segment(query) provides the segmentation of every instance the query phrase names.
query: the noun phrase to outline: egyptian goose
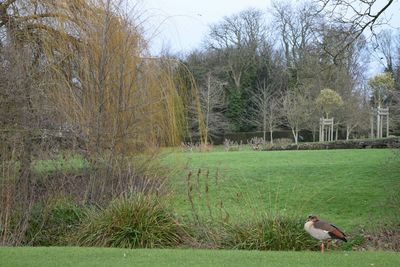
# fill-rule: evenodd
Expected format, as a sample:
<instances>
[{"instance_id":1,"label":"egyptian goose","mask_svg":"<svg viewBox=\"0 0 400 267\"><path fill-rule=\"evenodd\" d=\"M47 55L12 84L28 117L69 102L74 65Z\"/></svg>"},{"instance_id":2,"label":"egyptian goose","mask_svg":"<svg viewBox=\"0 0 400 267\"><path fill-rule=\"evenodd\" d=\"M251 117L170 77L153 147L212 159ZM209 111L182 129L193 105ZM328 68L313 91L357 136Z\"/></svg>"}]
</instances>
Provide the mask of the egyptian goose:
<instances>
[{"instance_id":1,"label":"egyptian goose","mask_svg":"<svg viewBox=\"0 0 400 267\"><path fill-rule=\"evenodd\" d=\"M324 253L324 242L326 239L329 243L329 240L334 239L339 239L343 241L347 242L344 232L334 225L329 223L330 222L321 221L318 217L314 215L309 215L305 223L304 228L310 235L319 240L321 240L322 244L321 245L321 253Z\"/></svg>"}]
</instances>

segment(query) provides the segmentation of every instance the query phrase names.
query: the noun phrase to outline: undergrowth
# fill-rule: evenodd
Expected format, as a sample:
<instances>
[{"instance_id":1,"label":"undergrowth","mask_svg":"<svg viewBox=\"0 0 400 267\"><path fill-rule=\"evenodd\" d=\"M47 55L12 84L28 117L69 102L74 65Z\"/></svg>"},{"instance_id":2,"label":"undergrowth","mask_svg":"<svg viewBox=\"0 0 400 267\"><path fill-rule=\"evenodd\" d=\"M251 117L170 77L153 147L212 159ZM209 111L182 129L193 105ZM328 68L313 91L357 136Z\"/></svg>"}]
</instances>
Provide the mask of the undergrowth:
<instances>
[{"instance_id":1,"label":"undergrowth","mask_svg":"<svg viewBox=\"0 0 400 267\"><path fill-rule=\"evenodd\" d=\"M128 197L122 197L114 200L106 207L102 209L94 209L90 211L87 218L81 225L76 234L78 245L87 246L99 246L129 248L175 247L179 245L183 242L184 228L177 219L172 211L166 204L163 199L155 195L138 194Z\"/></svg>"},{"instance_id":2,"label":"undergrowth","mask_svg":"<svg viewBox=\"0 0 400 267\"><path fill-rule=\"evenodd\" d=\"M77 228L85 217L86 215L86 210L83 206L79 205L72 200L67 198L60 199L51 200L47 203L38 203L33 207L29 223L29 227L26 233L26 245L39 246L64 246L69 244L70 240L69 241L70 236Z\"/></svg>"}]
</instances>

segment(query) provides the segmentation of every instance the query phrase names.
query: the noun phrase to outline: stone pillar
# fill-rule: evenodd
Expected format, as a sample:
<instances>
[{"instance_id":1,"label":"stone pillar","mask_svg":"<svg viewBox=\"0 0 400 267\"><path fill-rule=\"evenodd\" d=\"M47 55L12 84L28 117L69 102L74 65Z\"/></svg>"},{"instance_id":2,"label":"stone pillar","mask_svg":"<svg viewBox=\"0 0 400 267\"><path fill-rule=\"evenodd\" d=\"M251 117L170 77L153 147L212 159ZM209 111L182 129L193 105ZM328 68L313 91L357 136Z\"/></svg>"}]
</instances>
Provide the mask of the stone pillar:
<instances>
[{"instance_id":1,"label":"stone pillar","mask_svg":"<svg viewBox=\"0 0 400 267\"><path fill-rule=\"evenodd\" d=\"M389 137L389 108L387 108L388 112L387 110L386 121L387 119L386 128L386 137Z\"/></svg>"},{"instance_id":2,"label":"stone pillar","mask_svg":"<svg viewBox=\"0 0 400 267\"><path fill-rule=\"evenodd\" d=\"M378 107L377 118L377 130L376 130L377 132L376 137L379 138L381 137L380 129L381 131L380 122L380 113L379 115L380 111L380 106Z\"/></svg>"},{"instance_id":3,"label":"stone pillar","mask_svg":"<svg viewBox=\"0 0 400 267\"><path fill-rule=\"evenodd\" d=\"M375 109L371 108L371 116L370 120L371 126L370 138L374 138L374 110Z\"/></svg>"}]
</instances>

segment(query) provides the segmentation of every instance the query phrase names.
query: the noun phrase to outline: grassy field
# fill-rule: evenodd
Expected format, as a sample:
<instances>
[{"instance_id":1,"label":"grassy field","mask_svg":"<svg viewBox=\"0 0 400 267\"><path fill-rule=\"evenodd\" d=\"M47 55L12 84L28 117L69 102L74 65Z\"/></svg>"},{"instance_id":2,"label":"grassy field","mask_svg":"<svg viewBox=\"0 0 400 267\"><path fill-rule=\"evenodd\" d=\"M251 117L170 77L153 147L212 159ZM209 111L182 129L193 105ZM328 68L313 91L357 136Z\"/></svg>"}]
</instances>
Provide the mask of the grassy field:
<instances>
[{"instance_id":1,"label":"grassy field","mask_svg":"<svg viewBox=\"0 0 400 267\"><path fill-rule=\"evenodd\" d=\"M306 217L310 213L318 214L342 227L346 232L357 233L362 226L373 230L379 221L396 222L400 215L400 155L390 150L326 150L322 151L295 151L265 152L243 151L234 152L182 153L178 152L168 153L161 160L173 170L169 182L172 204L179 215L190 216L192 207L187 195L188 183L191 190L195 211L205 218L228 215L230 220L255 219L248 217L266 213L276 213ZM392 252L359 252L332 250L323 255L318 252L304 251L300 252L286 251L272 252L231 250L143 249L80 248L74 247L24 247L14 248L0 247L0 266L246 266L400 266L400 254ZM37 164L37 170L45 172L50 169L65 168L51 162ZM80 160L69 162L73 170ZM189 172L193 173L189 181L187 177ZM76 168L86 168L85 163ZM350 233L350 240L354 239Z\"/></svg>"},{"instance_id":2,"label":"grassy field","mask_svg":"<svg viewBox=\"0 0 400 267\"><path fill-rule=\"evenodd\" d=\"M38 266L42 267L49 266L83 266L87 267L94 266L98 267L105 266L377 266L400 266L400 254L392 252L328 252L322 255L318 252L276 252L242 251L233 250L229 251L219 250L185 250L181 249L173 250L162 250L156 249L146 250L142 249L138 250L102 248L89 248L59 247L45 248L41 247L37 248L0 248L0 266L10 267L25 266Z\"/></svg>"},{"instance_id":3,"label":"grassy field","mask_svg":"<svg viewBox=\"0 0 400 267\"><path fill-rule=\"evenodd\" d=\"M181 214L190 214L191 206L187 196L187 175L191 170L193 174L190 182L193 188L194 203L199 212L203 214L209 214L209 206L214 216L218 215L221 200L225 210L230 214L230 218L245 218L250 215L266 212L272 213L277 212L305 216L312 213L333 221L346 230L357 228L361 226L372 227L375 223L383 218L391 218L399 215L399 197L396 198L400 189L400 155L390 150L367 149L365 150L335 150L260 152L248 151L226 152L190 153L170 153L163 159L167 164L174 167L175 171L171 180L172 196L175 207Z\"/></svg>"}]
</instances>

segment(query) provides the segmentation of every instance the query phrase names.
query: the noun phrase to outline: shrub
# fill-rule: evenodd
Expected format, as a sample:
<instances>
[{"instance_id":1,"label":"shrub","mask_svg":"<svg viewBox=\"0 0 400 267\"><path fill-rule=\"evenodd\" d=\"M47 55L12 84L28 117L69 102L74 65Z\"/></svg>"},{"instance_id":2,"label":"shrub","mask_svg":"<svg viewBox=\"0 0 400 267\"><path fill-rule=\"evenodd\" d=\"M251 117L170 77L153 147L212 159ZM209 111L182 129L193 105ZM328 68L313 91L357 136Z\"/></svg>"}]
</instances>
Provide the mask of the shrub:
<instances>
[{"instance_id":1,"label":"shrub","mask_svg":"<svg viewBox=\"0 0 400 267\"><path fill-rule=\"evenodd\" d=\"M223 246L229 248L252 250L305 250L318 248L318 242L310 237L303 229L304 220L292 217L281 215L264 215L259 218L240 223L232 223L226 226L227 238L224 242Z\"/></svg>"},{"instance_id":2,"label":"shrub","mask_svg":"<svg viewBox=\"0 0 400 267\"><path fill-rule=\"evenodd\" d=\"M78 245L91 246L99 246L129 248L173 247L181 244L185 232L183 227L175 217L173 213L164 203L163 199L155 195L136 194L136 196L119 198L111 202L106 208L92 211L85 222L84 221L76 235Z\"/></svg>"},{"instance_id":3,"label":"shrub","mask_svg":"<svg viewBox=\"0 0 400 267\"><path fill-rule=\"evenodd\" d=\"M279 145L288 145L293 143L293 140L289 138L279 138L274 140L274 144Z\"/></svg>"},{"instance_id":4,"label":"shrub","mask_svg":"<svg viewBox=\"0 0 400 267\"><path fill-rule=\"evenodd\" d=\"M371 139L340 140L331 142L322 142L306 143L281 145L275 144L267 148L267 150L311 150L334 149L356 149L379 148L400 148L400 138L395 137L393 138Z\"/></svg>"},{"instance_id":5,"label":"shrub","mask_svg":"<svg viewBox=\"0 0 400 267\"><path fill-rule=\"evenodd\" d=\"M254 137L247 141L248 144L252 150L262 150L264 148L265 144L265 143L263 138L256 137Z\"/></svg>"},{"instance_id":6,"label":"shrub","mask_svg":"<svg viewBox=\"0 0 400 267\"><path fill-rule=\"evenodd\" d=\"M76 204L76 203L69 199L63 198L65 199L50 200L50 203L37 203L33 208L29 222L29 226L26 233L26 243L30 245L39 246L67 245L69 243L68 239L77 228L85 215L84 208Z\"/></svg>"},{"instance_id":7,"label":"shrub","mask_svg":"<svg viewBox=\"0 0 400 267\"><path fill-rule=\"evenodd\" d=\"M224 143L224 150L227 151L239 151L242 144L242 142L240 142L240 145L238 142L232 141L228 139L225 139L223 145Z\"/></svg>"}]
</instances>

